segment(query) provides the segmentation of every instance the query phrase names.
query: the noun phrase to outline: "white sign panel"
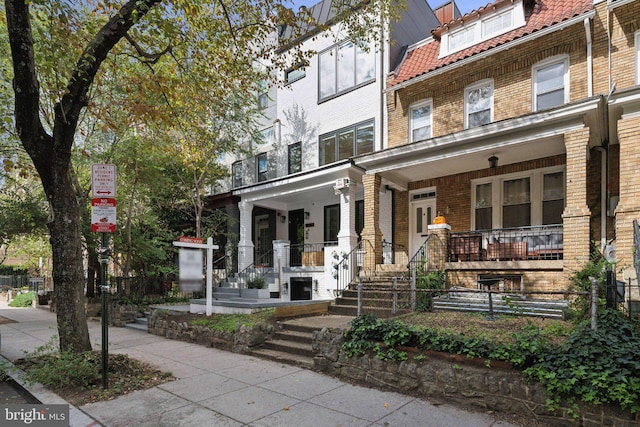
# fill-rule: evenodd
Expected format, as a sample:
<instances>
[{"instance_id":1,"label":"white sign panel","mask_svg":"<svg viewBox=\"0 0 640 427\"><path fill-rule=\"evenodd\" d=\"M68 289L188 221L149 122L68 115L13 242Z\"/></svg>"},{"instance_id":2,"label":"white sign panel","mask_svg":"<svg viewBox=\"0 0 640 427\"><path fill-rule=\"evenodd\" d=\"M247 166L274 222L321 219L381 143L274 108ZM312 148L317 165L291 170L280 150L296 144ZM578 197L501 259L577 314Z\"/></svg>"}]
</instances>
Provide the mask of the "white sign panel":
<instances>
[{"instance_id":1,"label":"white sign panel","mask_svg":"<svg viewBox=\"0 0 640 427\"><path fill-rule=\"evenodd\" d=\"M94 164L92 167L92 190L94 198L107 197L116 197L116 166L112 164Z\"/></svg>"},{"instance_id":2,"label":"white sign panel","mask_svg":"<svg viewBox=\"0 0 640 427\"><path fill-rule=\"evenodd\" d=\"M201 250L197 249L179 249L179 276L180 290L183 292L197 292L202 291L203 285L203 254Z\"/></svg>"}]
</instances>

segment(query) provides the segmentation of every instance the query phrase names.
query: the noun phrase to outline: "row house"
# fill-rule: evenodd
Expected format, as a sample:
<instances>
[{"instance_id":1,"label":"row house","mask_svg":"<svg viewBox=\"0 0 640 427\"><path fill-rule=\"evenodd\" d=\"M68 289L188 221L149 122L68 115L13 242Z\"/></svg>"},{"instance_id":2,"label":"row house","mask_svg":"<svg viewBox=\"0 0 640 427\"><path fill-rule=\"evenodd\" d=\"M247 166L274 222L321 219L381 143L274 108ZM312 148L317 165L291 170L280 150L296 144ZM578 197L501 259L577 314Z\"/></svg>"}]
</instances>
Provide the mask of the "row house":
<instances>
[{"instance_id":1,"label":"row house","mask_svg":"<svg viewBox=\"0 0 640 427\"><path fill-rule=\"evenodd\" d=\"M395 264L399 271L416 259L429 268L446 271L447 286L475 288L482 279L498 280L501 286L517 292L566 291L570 275L587 264L592 246L614 259L624 278L633 275L633 221L640 217L640 28L640 0L496 0L461 17L453 1L434 11L423 0L409 1L408 9L382 50L367 50L340 38L340 25L331 22L330 0L325 0L311 9L320 22L330 23L335 37L305 39L304 44L319 53L303 67L293 67L285 73L286 87L265 90L265 143L257 147L255 156L235 162L229 192L212 197L238 210L238 271L262 264L277 271L279 280L269 285L273 296L282 299L331 299L363 269L379 269L381 264ZM344 267L348 280L339 284ZM356 255L347 266L348 254Z\"/></svg>"},{"instance_id":2,"label":"row house","mask_svg":"<svg viewBox=\"0 0 640 427\"><path fill-rule=\"evenodd\" d=\"M408 48L402 63L389 75L387 87L388 149L353 159L364 171L366 213L362 238L374 243L375 255L382 254L383 192L392 191L395 200L392 217L395 242L409 248L407 254L428 253L429 267L446 270L447 285L476 288L480 279L497 280L509 290L524 292L566 291L570 275L586 265L592 245L613 259L625 277L633 275L633 220L639 218L640 92L639 83L640 1L498 0L432 30L432 36Z\"/></svg>"},{"instance_id":3,"label":"row house","mask_svg":"<svg viewBox=\"0 0 640 427\"><path fill-rule=\"evenodd\" d=\"M269 283L270 295L283 299L330 299L334 296L330 265L336 254L349 252L357 245L364 223L364 188L361 180L366 171L353 162L355 157L383 150L386 146L385 110L385 88L387 75L402 59L405 47L425 38L440 22L425 0L409 0L400 20L392 24L382 43L357 44L351 40L341 22L335 22L331 0L323 0L309 10L318 25L299 40L303 50L317 52L303 64L294 64L280 76L282 87L265 85L257 96L263 114L261 138L253 142L251 156L229 160L231 179L209 198L208 208L224 208L234 221L229 221L228 234L238 236L227 241L228 259L234 259L238 273L268 269L277 270L277 278ZM450 4L440 15L456 16ZM389 219L386 239L392 240L391 223ZM391 213L391 194L383 198ZM288 29L283 27L281 37L289 39ZM285 56L289 53L285 45L277 53ZM316 28L329 28L321 35Z\"/></svg>"}]
</instances>

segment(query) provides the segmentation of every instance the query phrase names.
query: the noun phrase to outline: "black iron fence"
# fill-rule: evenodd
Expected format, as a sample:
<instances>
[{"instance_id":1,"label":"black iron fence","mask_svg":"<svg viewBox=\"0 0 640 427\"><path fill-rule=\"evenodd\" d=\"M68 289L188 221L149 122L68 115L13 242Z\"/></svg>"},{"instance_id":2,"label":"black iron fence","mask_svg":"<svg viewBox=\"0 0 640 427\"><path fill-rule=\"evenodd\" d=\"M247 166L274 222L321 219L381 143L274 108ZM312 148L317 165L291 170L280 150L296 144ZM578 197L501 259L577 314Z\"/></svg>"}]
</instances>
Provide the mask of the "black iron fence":
<instances>
[{"instance_id":1,"label":"black iron fence","mask_svg":"<svg viewBox=\"0 0 640 427\"><path fill-rule=\"evenodd\" d=\"M288 257L288 265L293 267L306 266L324 266L324 253L326 249L337 245L337 241L328 241L326 242L299 244L293 244L289 246Z\"/></svg>"}]
</instances>

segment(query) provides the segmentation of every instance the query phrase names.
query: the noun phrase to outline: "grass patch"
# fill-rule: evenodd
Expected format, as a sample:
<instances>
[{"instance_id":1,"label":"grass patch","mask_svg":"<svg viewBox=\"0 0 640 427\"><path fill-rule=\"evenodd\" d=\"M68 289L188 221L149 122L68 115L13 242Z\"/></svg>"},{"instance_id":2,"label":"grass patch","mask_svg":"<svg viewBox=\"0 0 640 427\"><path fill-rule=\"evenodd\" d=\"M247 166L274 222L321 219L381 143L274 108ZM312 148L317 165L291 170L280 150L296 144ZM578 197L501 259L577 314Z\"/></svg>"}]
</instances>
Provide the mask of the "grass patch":
<instances>
[{"instance_id":1,"label":"grass patch","mask_svg":"<svg viewBox=\"0 0 640 427\"><path fill-rule=\"evenodd\" d=\"M205 317L192 319L190 323L196 326L202 326L216 331L227 332L234 332L237 324L252 327L260 323L268 323L273 321L275 312L275 309L271 308L267 308L250 314L214 314Z\"/></svg>"},{"instance_id":2,"label":"grass patch","mask_svg":"<svg viewBox=\"0 0 640 427\"><path fill-rule=\"evenodd\" d=\"M22 293L17 295L8 305L11 307L32 307L33 302L36 297L34 292L28 292L26 293Z\"/></svg>"}]
</instances>

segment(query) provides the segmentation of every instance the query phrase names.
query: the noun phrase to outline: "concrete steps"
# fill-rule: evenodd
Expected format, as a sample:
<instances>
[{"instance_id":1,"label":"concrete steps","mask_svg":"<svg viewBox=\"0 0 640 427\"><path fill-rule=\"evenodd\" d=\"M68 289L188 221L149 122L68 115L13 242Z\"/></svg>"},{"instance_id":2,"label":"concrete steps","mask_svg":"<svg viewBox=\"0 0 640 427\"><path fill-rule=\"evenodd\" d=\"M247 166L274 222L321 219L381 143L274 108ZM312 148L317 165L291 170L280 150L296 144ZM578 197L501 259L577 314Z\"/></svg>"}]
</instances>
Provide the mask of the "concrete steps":
<instances>
[{"instance_id":1,"label":"concrete steps","mask_svg":"<svg viewBox=\"0 0 640 427\"><path fill-rule=\"evenodd\" d=\"M294 365L310 369L313 369L315 355L312 349L312 335L315 328L306 327L298 325L290 325L283 322L281 325L281 330L275 333L272 338L268 340L263 344L262 348L254 350L252 354L258 357Z\"/></svg>"},{"instance_id":2,"label":"concrete steps","mask_svg":"<svg viewBox=\"0 0 640 427\"><path fill-rule=\"evenodd\" d=\"M126 323L125 326L126 328L138 330L145 332L148 332L148 312L147 314L146 312L144 317L136 317L133 323Z\"/></svg>"}]
</instances>

